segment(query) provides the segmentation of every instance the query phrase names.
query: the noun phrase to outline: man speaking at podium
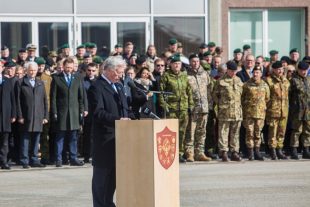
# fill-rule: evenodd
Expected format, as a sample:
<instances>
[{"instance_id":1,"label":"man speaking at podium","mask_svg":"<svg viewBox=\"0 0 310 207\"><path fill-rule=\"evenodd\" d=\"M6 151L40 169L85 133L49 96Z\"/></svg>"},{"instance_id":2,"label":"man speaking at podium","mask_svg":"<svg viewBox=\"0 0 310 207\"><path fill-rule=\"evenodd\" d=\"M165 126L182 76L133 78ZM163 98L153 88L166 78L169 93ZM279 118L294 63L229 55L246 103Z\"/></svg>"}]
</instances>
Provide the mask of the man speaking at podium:
<instances>
[{"instance_id":1,"label":"man speaking at podium","mask_svg":"<svg viewBox=\"0 0 310 207\"><path fill-rule=\"evenodd\" d=\"M128 107L125 95L120 85L115 83L119 82L120 78L124 72L126 65L125 61L121 57L114 56L110 57L101 65L103 72L90 89L90 100L94 124L93 127L93 167L92 192L93 198L93 207L114 207L113 198L116 186L115 157L115 120L129 120L128 115Z\"/></svg>"}]
</instances>

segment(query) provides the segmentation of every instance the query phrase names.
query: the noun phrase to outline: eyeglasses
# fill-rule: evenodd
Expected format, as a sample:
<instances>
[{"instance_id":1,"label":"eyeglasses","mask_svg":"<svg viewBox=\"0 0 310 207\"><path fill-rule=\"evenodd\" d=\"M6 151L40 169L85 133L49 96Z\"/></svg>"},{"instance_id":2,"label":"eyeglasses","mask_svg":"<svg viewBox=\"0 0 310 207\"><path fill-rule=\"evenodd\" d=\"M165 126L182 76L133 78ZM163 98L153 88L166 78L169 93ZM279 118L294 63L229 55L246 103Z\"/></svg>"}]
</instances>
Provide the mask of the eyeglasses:
<instances>
[{"instance_id":1,"label":"eyeglasses","mask_svg":"<svg viewBox=\"0 0 310 207\"><path fill-rule=\"evenodd\" d=\"M166 65L155 65L158 67L164 67Z\"/></svg>"}]
</instances>

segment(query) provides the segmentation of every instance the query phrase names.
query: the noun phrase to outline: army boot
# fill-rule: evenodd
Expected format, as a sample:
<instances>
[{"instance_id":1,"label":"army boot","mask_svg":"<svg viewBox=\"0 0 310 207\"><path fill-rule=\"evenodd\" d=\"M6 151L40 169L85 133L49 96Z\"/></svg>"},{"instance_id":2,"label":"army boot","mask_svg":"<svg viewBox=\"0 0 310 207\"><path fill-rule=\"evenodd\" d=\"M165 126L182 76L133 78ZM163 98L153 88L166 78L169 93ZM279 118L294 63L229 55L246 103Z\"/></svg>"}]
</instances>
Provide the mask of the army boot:
<instances>
[{"instance_id":1,"label":"army boot","mask_svg":"<svg viewBox=\"0 0 310 207\"><path fill-rule=\"evenodd\" d=\"M256 147L254 153L254 158L255 160L264 161L264 157L262 156L260 152L260 148Z\"/></svg>"},{"instance_id":2,"label":"army boot","mask_svg":"<svg viewBox=\"0 0 310 207\"><path fill-rule=\"evenodd\" d=\"M195 161L210 161L213 159L209 157L208 157L203 153L198 153L200 154L195 154L195 155L194 159L195 157Z\"/></svg>"},{"instance_id":3,"label":"army boot","mask_svg":"<svg viewBox=\"0 0 310 207\"><path fill-rule=\"evenodd\" d=\"M270 153L271 160L277 160L277 157L275 148L271 148Z\"/></svg>"},{"instance_id":4,"label":"army boot","mask_svg":"<svg viewBox=\"0 0 310 207\"><path fill-rule=\"evenodd\" d=\"M248 157L249 161L253 161L254 159L254 153L252 148L248 148Z\"/></svg>"},{"instance_id":5,"label":"army boot","mask_svg":"<svg viewBox=\"0 0 310 207\"><path fill-rule=\"evenodd\" d=\"M302 158L305 159L310 159L310 156L309 147L304 147L303 152Z\"/></svg>"},{"instance_id":6,"label":"army boot","mask_svg":"<svg viewBox=\"0 0 310 207\"><path fill-rule=\"evenodd\" d=\"M187 152L186 153L186 161L189 162L194 162L194 153L189 151Z\"/></svg>"},{"instance_id":7,"label":"army boot","mask_svg":"<svg viewBox=\"0 0 310 207\"><path fill-rule=\"evenodd\" d=\"M185 163L186 162L186 158L185 160L184 155L180 154L179 155L179 163Z\"/></svg>"},{"instance_id":8,"label":"army boot","mask_svg":"<svg viewBox=\"0 0 310 207\"><path fill-rule=\"evenodd\" d=\"M236 152L232 152L231 159L231 161L241 161L242 160L238 153Z\"/></svg>"},{"instance_id":9,"label":"army boot","mask_svg":"<svg viewBox=\"0 0 310 207\"><path fill-rule=\"evenodd\" d=\"M277 155L278 159L280 159L287 160L288 158L283 154L282 149L283 148L280 148L276 150Z\"/></svg>"},{"instance_id":10,"label":"army boot","mask_svg":"<svg viewBox=\"0 0 310 207\"><path fill-rule=\"evenodd\" d=\"M223 151L221 155L222 157L222 161L224 162L228 162L228 156L226 151Z\"/></svg>"},{"instance_id":11,"label":"army boot","mask_svg":"<svg viewBox=\"0 0 310 207\"><path fill-rule=\"evenodd\" d=\"M297 149L297 147L293 147L291 153L291 159L299 160Z\"/></svg>"}]
</instances>

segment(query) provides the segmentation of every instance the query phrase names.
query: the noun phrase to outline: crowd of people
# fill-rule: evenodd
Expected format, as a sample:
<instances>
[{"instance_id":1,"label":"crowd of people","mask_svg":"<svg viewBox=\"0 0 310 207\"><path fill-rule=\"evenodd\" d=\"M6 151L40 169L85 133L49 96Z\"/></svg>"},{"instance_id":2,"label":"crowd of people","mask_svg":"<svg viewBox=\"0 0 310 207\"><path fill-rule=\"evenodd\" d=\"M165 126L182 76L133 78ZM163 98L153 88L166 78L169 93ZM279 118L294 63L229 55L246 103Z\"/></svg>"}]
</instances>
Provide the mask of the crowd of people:
<instances>
[{"instance_id":1,"label":"crowd of people","mask_svg":"<svg viewBox=\"0 0 310 207\"><path fill-rule=\"evenodd\" d=\"M254 56L249 45L234 49L233 59L226 62L222 56L223 49L212 42L202 44L187 57L183 52L182 44L172 37L168 42L166 50L158 55L155 45L148 45L146 54L136 54L134 44L130 42L115 45L115 49L108 55L122 58L127 64L125 72L119 75L121 80L112 86L116 91L121 90L125 93L128 106L126 113L130 119L150 118L150 111L162 118L179 118L179 162L210 161L219 157L224 161L241 161L243 157L252 160L264 160L263 151L273 160L280 159L299 159L298 153L302 150L302 158L310 160L310 80L308 76L310 57L301 58L298 49L292 49L288 56L279 57L279 51L270 50L270 57ZM0 161L1 169L11 169L11 162L26 169L32 167L44 167L49 164L58 167L64 165L81 166L91 161L92 153L93 119L94 102L89 92L96 79L104 74L105 61L106 57L97 54L97 47L95 43L88 42L77 47L76 54L72 55L68 44L62 45L59 51L51 51L45 46L41 48L41 57L36 56L37 45L30 44L19 50L16 58L11 57L9 48L5 45L1 48L0 71Z\"/></svg>"}]
</instances>

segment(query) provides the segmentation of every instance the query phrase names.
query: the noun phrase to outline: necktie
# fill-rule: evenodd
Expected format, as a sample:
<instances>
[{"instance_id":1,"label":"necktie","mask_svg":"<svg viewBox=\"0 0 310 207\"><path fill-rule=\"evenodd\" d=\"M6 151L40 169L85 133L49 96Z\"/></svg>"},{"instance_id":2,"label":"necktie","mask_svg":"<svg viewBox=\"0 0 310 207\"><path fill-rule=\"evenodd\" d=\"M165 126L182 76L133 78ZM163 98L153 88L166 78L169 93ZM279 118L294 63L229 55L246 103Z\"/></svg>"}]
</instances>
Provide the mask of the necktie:
<instances>
[{"instance_id":1,"label":"necktie","mask_svg":"<svg viewBox=\"0 0 310 207\"><path fill-rule=\"evenodd\" d=\"M2 80L3 82L2 77L2 75L0 78L0 85L2 85Z\"/></svg>"},{"instance_id":2,"label":"necktie","mask_svg":"<svg viewBox=\"0 0 310 207\"><path fill-rule=\"evenodd\" d=\"M67 80L67 85L70 86L71 82L71 75L69 74L68 73L67 78L66 82Z\"/></svg>"},{"instance_id":3,"label":"necktie","mask_svg":"<svg viewBox=\"0 0 310 207\"><path fill-rule=\"evenodd\" d=\"M33 88L35 84L35 81L32 77L32 79L30 79L30 83Z\"/></svg>"},{"instance_id":4,"label":"necktie","mask_svg":"<svg viewBox=\"0 0 310 207\"><path fill-rule=\"evenodd\" d=\"M117 89L114 83L111 83L111 85L115 92L118 93L117 90Z\"/></svg>"}]
</instances>

